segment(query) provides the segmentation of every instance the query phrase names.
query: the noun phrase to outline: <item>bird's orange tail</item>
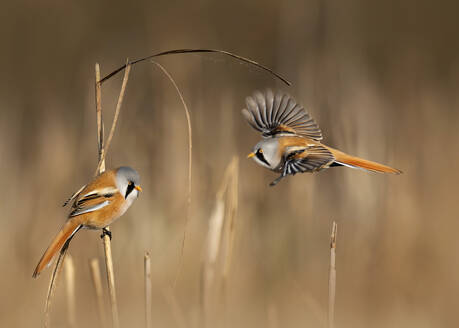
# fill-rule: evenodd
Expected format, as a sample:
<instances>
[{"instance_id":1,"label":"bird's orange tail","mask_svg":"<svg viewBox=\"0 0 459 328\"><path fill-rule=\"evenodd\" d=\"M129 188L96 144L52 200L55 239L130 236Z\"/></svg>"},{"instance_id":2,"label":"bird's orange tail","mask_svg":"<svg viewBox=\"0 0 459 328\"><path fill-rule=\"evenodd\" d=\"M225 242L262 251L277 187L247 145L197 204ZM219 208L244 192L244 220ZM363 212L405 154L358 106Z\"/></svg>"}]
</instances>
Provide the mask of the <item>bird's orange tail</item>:
<instances>
[{"instance_id":1,"label":"bird's orange tail","mask_svg":"<svg viewBox=\"0 0 459 328\"><path fill-rule=\"evenodd\" d=\"M388 166L367 160L349 155L337 150L330 149L335 158L335 162L339 164L353 168L359 168L375 172L390 173L397 174L401 174L403 171Z\"/></svg>"},{"instance_id":2,"label":"bird's orange tail","mask_svg":"<svg viewBox=\"0 0 459 328\"><path fill-rule=\"evenodd\" d=\"M81 226L79 222L75 219L69 219L63 226L43 255L34 271L33 276L35 278L49 265L51 261L54 257L62 248L66 241L74 235L78 230Z\"/></svg>"}]
</instances>

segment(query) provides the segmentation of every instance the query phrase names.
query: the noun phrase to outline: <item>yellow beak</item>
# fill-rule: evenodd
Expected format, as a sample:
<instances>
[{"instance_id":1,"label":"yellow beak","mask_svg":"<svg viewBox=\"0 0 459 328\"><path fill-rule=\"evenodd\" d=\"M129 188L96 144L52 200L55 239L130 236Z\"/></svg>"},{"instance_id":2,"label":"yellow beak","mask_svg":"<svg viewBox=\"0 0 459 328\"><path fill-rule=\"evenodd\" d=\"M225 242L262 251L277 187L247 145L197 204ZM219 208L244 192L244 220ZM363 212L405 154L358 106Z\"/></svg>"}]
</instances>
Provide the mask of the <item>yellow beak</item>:
<instances>
[{"instance_id":1,"label":"yellow beak","mask_svg":"<svg viewBox=\"0 0 459 328\"><path fill-rule=\"evenodd\" d=\"M254 152L250 152L252 153L248 154L247 158L251 158L255 156L255 153Z\"/></svg>"},{"instance_id":2,"label":"yellow beak","mask_svg":"<svg viewBox=\"0 0 459 328\"><path fill-rule=\"evenodd\" d=\"M135 185L135 189L139 191L140 193L142 190L142 188L141 187L137 185L136 187Z\"/></svg>"}]
</instances>

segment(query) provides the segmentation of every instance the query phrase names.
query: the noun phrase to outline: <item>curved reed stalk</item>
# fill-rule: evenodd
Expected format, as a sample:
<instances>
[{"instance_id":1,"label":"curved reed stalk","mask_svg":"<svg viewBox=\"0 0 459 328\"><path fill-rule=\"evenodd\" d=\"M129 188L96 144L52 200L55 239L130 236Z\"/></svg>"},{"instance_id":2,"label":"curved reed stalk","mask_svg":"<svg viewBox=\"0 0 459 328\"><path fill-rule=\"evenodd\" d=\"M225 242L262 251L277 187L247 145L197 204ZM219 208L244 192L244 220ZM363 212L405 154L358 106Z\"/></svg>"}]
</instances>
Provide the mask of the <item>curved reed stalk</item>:
<instances>
[{"instance_id":1,"label":"curved reed stalk","mask_svg":"<svg viewBox=\"0 0 459 328\"><path fill-rule=\"evenodd\" d=\"M194 53L219 53L236 59L236 60L244 62L253 65L266 71L273 75L289 86L292 84L290 82L279 74L275 72L271 69L251 59L232 53L228 51L216 49L174 49L176 50L171 50L157 53L146 57L128 62L124 65L115 70L103 78L99 83L103 83L109 79L123 70L127 68L128 65L132 65L158 57L163 56L175 54Z\"/></svg>"},{"instance_id":2,"label":"curved reed stalk","mask_svg":"<svg viewBox=\"0 0 459 328\"><path fill-rule=\"evenodd\" d=\"M152 61L155 65L157 65L166 76L170 80L178 94L182 103L184 109L187 122L188 132L188 184L187 207L187 215L185 221L185 226L183 235L182 239L181 252L180 256L178 269L173 284L174 289L181 271L183 261L183 257L185 245L186 237L187 230L191 214L191 208L192 186L192 131L190 113L182 94L175 81L166 69L160 64L156 62Z\"/></svg>"}]
</instances>

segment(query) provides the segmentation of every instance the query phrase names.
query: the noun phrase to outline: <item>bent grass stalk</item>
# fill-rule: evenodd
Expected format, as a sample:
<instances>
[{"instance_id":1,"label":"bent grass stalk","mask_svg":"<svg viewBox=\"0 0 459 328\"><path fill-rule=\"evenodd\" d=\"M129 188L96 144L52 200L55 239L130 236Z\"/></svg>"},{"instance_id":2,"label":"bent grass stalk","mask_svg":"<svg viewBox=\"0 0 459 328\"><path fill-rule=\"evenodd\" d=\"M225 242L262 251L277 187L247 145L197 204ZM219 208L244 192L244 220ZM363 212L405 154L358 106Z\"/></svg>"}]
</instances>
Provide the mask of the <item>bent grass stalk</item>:
<instances>
[{"instance_id":1,"label":"bent grass stalk","mask_svg":"<svg viewBox=\"0 0 459 328\"><path fill-rule=\"evenodd\" d=\"M100 83L103 83L109 79L123 70L127 68L128 65L134 65L138 63L153 59L157 57L176 54L195 53L214 53L223 54L227 56L231 57L239 61L244 62L259 68L268 72L274 76L279 79L284 83L289 86L292 84L289 81L273 70L268 67L261 64L251 59L232 53L228 51L216 49L176 49L158 53L139 59L129 62L110 73L101 80L100 79Z\"/></svg>"},{"instance_id":2,"label":"bent grass stalk","mask_svg":"<svg viewBox=\"0 0 459 328\"><path fill-rule=\"evenodd\" d=\"M187 230L191 215L191 208L192 186L192 131L190 113L182 94L175 81L169 73L163 66L156 62L152 61L155 65L161 69L161 70L171 82L179 96L182 103L184 109L187 122L188 134L188 183L187 206L187 213L185 221L185 225L182 240L181 250L177 272L174 279L173 288L175 289L181 270L183 262L183 257L184 253Z\"/></svg>"}]
</instances>

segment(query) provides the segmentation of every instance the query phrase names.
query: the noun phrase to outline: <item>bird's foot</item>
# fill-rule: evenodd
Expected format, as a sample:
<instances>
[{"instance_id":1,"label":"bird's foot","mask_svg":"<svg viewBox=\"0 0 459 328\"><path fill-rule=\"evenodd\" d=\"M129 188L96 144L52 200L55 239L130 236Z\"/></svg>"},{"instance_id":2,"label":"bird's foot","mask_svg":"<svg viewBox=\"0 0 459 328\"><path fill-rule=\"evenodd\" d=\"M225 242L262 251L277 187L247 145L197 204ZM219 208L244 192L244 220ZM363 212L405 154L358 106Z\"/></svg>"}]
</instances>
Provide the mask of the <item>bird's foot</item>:
<instances>
[{"instance_id":1,"label":"bird's foot","mask_svg":"<svg viewBox=\"0 0 459 328\"><path fill-rule=\"evenodd\" d=\"M269 184L269 186L273 187L273 186L277 185L278 182L286 176L282 175L280 176Z\"/></svg>"},{"instance_id":2,"label":"bird's foot","mask_svg":"<svg viewBox=\"0 0 459 328\"><path fill-rule=\"evenodd\" d=\"M103 239L106 234L110 239L110 240L112 239L112 235L111 231L107 230L106 228L102 228L102 233L100 237Z\"/></svg>"}]
</instances>

